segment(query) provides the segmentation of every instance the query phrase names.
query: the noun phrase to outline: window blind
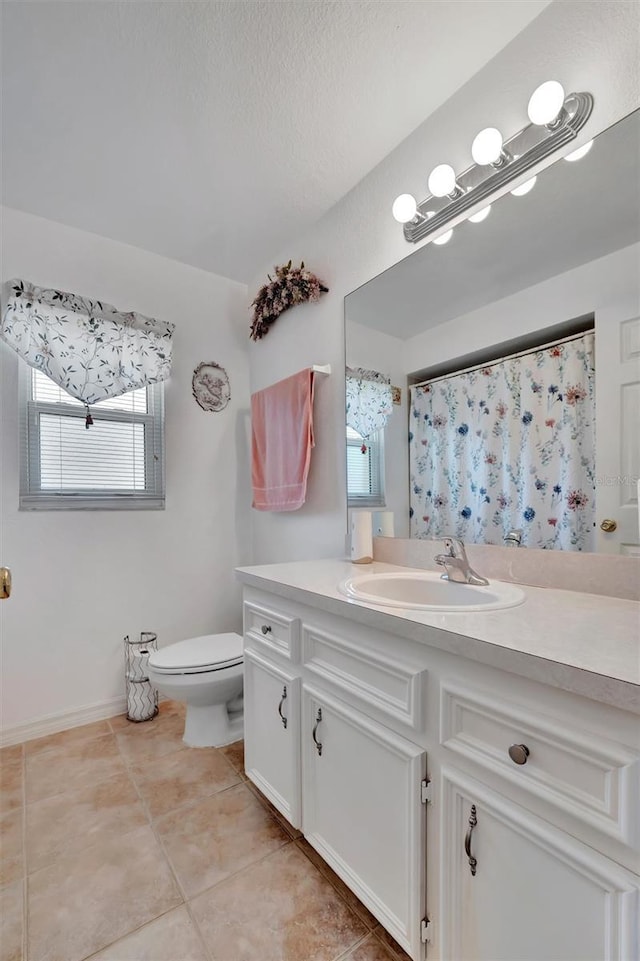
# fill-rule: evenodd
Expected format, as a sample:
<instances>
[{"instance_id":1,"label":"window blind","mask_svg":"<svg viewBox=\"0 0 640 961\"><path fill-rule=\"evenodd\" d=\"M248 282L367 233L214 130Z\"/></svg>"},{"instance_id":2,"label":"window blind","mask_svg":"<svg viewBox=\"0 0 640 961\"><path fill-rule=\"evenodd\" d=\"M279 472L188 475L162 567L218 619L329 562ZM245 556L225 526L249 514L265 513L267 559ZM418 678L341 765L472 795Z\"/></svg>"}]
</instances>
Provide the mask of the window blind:
<instances>
[{"instance_id":1,"label":"window blind","mask_svg":"<svg viewBox=\"0 0 640 961\"><path fill-rule=\"evenodd\" d=\"M163 411L163 384L156 384L134 390L91 406L93 425L88 431L85 426L85 405L68 394L40 371L30 368L23 394L22 443L21 509L57 509L162 508L164 504Z\"/></svg>"},{"instance_id":2,"label":"window blind","mask_svg":"<svg viewBox=\"0 0 640 961\"><path fill-rule=\"evenodd\" d=\"M348 505L360 507L385 507L384 478L384 460L383 431L378 431L365 441L359 433L352 428L347 427L347 481ZM363 442L366 447L366 452L362 453Z\"/></svg>"}]
</instances>

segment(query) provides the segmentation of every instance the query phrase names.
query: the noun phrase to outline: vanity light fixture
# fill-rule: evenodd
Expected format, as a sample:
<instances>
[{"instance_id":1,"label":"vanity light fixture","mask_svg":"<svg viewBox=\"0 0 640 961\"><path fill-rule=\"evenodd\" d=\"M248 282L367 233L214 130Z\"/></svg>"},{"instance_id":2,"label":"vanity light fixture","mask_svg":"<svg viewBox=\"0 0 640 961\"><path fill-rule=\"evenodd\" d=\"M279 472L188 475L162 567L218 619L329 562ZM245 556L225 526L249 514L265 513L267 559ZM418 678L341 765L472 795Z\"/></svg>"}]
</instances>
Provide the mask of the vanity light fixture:
<instances>
[{"instance_id":1,"label":"vanity light fixture","mask_svg":"<svg viewBox=\"0 0 640 961\"><path fill-rule=\"evenodd\" d=\"M532 124L546 126L550 129L555 129L563 122L562 112L565 101L565 92L560 82L551 80L541 84L533 93L528 104L528 115Z\"/></svg>"},{"instance_id":2,"label":"vanity light fixture","mask_svg":"<svg viewBox=\"0 0 640 961\"><path fill-rule=\"evenodd\" d=\"M417 204L414 197L409 194L403 194L398 196L394 202L392 209L393 217L400 223L404 224L411 221L416 215L417 211Z\"/></svg>"},{"instance_id":3,"label":"vanity light fixture","mask_svg":"<svg viewBox=\"0 0 640 961\"><path fill-rule=\"evenodd\" d=\"M518 197L523 196L529 193L533 188L537 180L537 176L534 176L510 192L514 196Z\"/></svg>"},{"instance_id":4,"label":"vanity light fixture","mask_svg":"<svg viewBox=\"0 0 640 961\"><path fill-rule=\"evenodd\" d=\"M464 191L457 183L454 169L449 164L440 164L432 170L428 180L428 187L434 197L441 198L446 196L452 199L462 196Z\"/></svg>"},{"instance_id":5,"label":"vanity light fixture","mask_svg":"<svg viewBox=\"0 0 640 961\"><path fill-rule=\"evenodd\" d=\"M572 93L566 96L563 87L557 80L542 83L531 96L527 110L530 123L505 141L498 128L488 127L480 131L473 140L471 151L474 164L458 175L450 164L439 164L431 172L428 179L429 195L420 203L410 194L400 195L393 204L393 217L404 225L404 236L409 243L417 243L441 230L441 235L435 242L446 243L452 235L449 231L442 233L442 227L475 208L477 212L468 218L474 223L481 222L488 214L491 205L485 202L496 192L532 169L574 140L590 116L593 108L593 96L587 92ZM535 175L510 191L516 196L523 196L532 189L536 181ZM585 156L591 146L591 142L564 157L571 162Z\"/></svg>"},{"instance_id":6,"label":"vanity light fixture","mask_svg":"<svg viewBox=\"0 0 640 961\"><path fill-rule=\"evenodd\" d=\"M488 205L479 211L468 218L471 223L479 223L485 220L489 214L491 210L491 205Z\"/></svg>"},{"instance_id":7,"label":"vanity light fixture","mask_svg":"<svg viewBox=\"0 0 640 961\"><path fill-rule=\"evenodd\" d=\"M452 228L446 232L433 240L433 243L439 245L443 245L447 243L451 239L453 232L453 228Z\"/></svg>"},{"instance_id":8,"label":"vanity light fixture","mask_svg":"<svg viewBox=\"0 0 640 961\"><path fill-rule=\"evenodd\" d=\"M495 167L499 167L509 162L512 158L503 148L503 139L499 130L490 127L483 130L476 136L472 144L471 153L475 163L482 166L491 165Z\"/></svg>"},{"instance_id":9,"label":"vanity light fixture","mask_svg":"<svg viewBox=\"0 0 640 961\"><path fill-rule=\"evenodd\" d=\"M569 162L573 162L582 159L590 150L593 145L593 140L590 140L582 146L574 151L566 155L563 159Z\"/></svg>"}]
</instances>

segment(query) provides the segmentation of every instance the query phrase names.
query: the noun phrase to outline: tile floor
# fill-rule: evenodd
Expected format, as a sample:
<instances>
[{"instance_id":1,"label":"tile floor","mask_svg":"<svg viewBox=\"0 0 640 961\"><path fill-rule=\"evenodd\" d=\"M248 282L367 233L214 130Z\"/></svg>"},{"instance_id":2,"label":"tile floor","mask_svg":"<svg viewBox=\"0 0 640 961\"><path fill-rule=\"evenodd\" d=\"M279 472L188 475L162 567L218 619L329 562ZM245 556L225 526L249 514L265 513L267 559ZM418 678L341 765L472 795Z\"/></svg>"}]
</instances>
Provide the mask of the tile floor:
<instances>
[{"instance_id":1,"label":"tile floor","mask_svg":"<svg viewBox=\"0 0 640 961\"><path fill-rule=\"evenodd\" d=\"M244 776L242 741L222 749L189 749L182 743L183 713L180 705L164 701L157 719L137 726L121 716L1 750L0 757L0 961L336 961L406 961L406 956L304 839L271 806Z\"/></svg>"}]
</instances>

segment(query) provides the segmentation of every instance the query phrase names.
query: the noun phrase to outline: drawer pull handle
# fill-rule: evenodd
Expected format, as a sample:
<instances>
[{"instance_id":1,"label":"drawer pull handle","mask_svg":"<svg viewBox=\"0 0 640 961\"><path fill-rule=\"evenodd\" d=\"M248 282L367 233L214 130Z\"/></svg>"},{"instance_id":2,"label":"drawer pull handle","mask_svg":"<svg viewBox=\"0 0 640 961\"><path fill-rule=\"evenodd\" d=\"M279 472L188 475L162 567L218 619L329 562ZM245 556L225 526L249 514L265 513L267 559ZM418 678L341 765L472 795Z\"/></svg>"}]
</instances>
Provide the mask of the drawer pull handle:
<instances>
[{"instance_id":1,"label":"drawer pull handle","mask_svg":"<svg viewBox=\"0 0 640 961\"><path fill-rule=\"evenodd\" d=\"M272 629L270 625L263 624L261 627L262 634L266 636L268 634L272 632Z\"/></svg>"},{"instance_id":2,"label":"drawer pull handle","mask_svg":"<svg viewBox=\"0 0 640 961\"><path fill-rule=\"evenodd\" d=\"M288 721L286 717L282 714L282 707L284 702L287 698L287 689L286 684L283 688L283 692L278 707L278 713L282 721L283 726L286 730Z\"/></svg>"},{"instance_id":3,"label":"drawer pull handle","mask_svg":"<svg viewBox=\"0 0 640 961\"><path fill-rule=\"evenodd\" d=\"M514 744L509 747L508 752L510 757L513 762L519 765L523 765L527 762L530 752L527 746L523 744Z\"/></svg>"},{"instance_id":4,"label":"drawer pull handle","mask_svg":"<svg viewBox=\"0 0 640 961\"><path fill-rule=\"evenodd\" d=\"M464 841L465 852L468 860L471 876L476 876L477 859L471 854L471 841L474 828L477 824L476 809L475 805L472 805L468 822L469 826Z\"/></svg>"},{"instance_id":5,"label":"drawer pull handle","mask_svg":"<svg viewBox=\"0 0 640 961\"><path fill-rule=\"evenodd\" d=\"M315 723L313 728L312 735L313 740L315 744L318 755L321 756L322 754L322 743L317 740L316 734L319 723L322 721L322 712L321 708L318 708L316 715Z\"/></svg>"}]
</instances>

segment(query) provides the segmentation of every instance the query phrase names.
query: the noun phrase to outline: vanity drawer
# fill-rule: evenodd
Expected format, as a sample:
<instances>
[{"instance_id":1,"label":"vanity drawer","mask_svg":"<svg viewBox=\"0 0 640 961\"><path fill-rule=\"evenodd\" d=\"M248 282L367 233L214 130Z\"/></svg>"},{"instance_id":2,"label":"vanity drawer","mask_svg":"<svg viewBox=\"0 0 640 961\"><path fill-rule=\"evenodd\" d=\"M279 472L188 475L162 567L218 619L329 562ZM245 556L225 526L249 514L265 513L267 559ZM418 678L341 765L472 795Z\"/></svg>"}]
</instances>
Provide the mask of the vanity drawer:
<instances>
[{"instance_id":1,"label":"vanity drawer","mask_svg":"<svg viewBox=\"0 0 640 961\"><path fill-rule=\"evenodd\" d=\"M422 730L424 678L427 672L421 667L370 649L364 650L357 642L303 623L302 632L302 654L305 670L343 697L356 698L363 710L371 708L416 730Z\"/></svg>"},{"instance_id":2,"label":"vanity drawer","mask_svg":"<svg viewBox=\"0 0 640 961\"><path fill-rule=\"evenodd\" d=\"M540 715L538 706L524 702L515 705L496 698L495 694L443 680L440 689L440 742L444 747L500 776L636 850L640 845L639 828L633 800L640 774L640 754L625 746L572 728L570 718L555 718Z\"/></svg>"},{"instance_id":3,"label":"vanity drawer","mask_svg":"<svg viewBox=\"0 0 640 961\"><path fill-rule=\"evenodd\" d=\"M287 615L264 606L248 602L244 602L244 625L245 643L264 651L268 650L276 653L290 661L299 662L300 646L300 622L299 618Z\"/></svg>"}]
</instances>

